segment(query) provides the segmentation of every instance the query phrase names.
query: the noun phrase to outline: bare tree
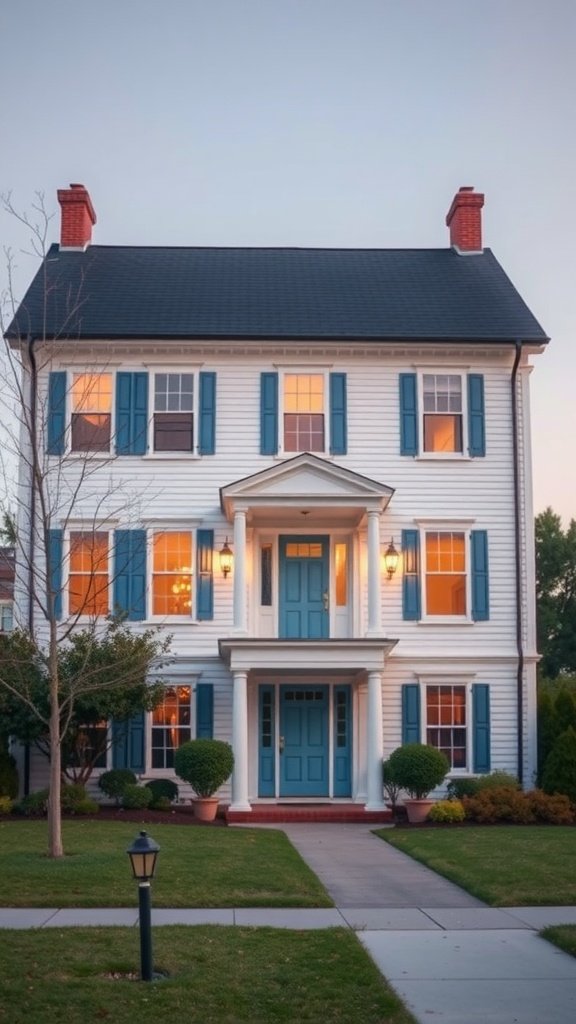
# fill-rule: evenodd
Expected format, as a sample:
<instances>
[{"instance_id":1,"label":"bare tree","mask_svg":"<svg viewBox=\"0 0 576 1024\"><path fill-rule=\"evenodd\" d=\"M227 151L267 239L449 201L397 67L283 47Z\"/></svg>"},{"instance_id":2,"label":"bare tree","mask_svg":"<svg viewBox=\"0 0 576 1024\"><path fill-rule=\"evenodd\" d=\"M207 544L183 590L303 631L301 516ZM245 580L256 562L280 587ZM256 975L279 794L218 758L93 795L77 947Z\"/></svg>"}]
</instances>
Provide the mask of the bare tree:
<instances>
[{"instance_id":1,"label":"bare tree","mask_svg":"<svg viewBox=\"0 0 576 1024\"><path fill-rule=\"evenodd\" d=\"M166 643L150 636L145 660L136 667L125 650L104 674L98 663L98 646L116 624L107 617L111 611L108 538L113 524L137 518L139 500L112 471L111 419L93 412L96 392L104 379L111 380L100 362L96 371L90 373L90 356L83 347L81 372L73 376L75 408L79 410L75 426L80 438L72 454L69 442L70 428L61 417L64 442L57 454L49 453L47 430L48 375L57 360L75 364L74 340L78 338L84 302L82 275L73 287L63 285L50 263L47 244L51 215L47 212L43 195L38 193L30 216L15 209L10 195L1 196L4 212L19 222L29 233L29 253L41 260L35 310L27 310L15 295L15 258L6 250L7 281L2 297L2 333L6 338L0 397L5 436L0 451L0 473L8 480L17 461L16 603L20 625L29 643L15 649L0 667L0 687L23 702L47 729L49 758L48 850L51 857L63 856L60 793L63 743L73 719L76 701L97 689L141 679L142 668L166 655ZM79 627L87 635L82 657L76 659L74 671L62 679L62 651L71 645ZM40 671L48 690L47 709L32 685L31 664ZM63 549L55 551L55 531L71 540ZM63 565L62 581L54 567ZM54 331L54 309L59 317Z\"/></svg>"}]
</instances>

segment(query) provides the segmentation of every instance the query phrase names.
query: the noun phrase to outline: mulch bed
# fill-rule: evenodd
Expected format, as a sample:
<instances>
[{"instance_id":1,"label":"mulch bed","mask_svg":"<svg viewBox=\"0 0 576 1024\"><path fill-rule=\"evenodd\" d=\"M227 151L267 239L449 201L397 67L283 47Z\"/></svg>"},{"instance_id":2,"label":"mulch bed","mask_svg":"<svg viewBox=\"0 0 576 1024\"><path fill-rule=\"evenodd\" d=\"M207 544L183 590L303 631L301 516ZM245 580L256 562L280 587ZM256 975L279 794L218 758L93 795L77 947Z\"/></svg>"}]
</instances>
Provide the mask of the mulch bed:
<instances>
[{"instance_id":1,"label":"mulch bed","mask_svg":"<svg viewBox=\"0 0 576 1024\"><path fill-rule=\"evenodd\" d=\"M203 822L194 817L193 806L179 805L173 809L166 811L148 809L134 810L128 810L111 806L101 806L100 812L90 820L99 820L120 821L147 824L159 823L164 824L187 825L206 827L226 827L227 823L224 816L219 816L212 822Z\"/></svg>"}]
</instances>

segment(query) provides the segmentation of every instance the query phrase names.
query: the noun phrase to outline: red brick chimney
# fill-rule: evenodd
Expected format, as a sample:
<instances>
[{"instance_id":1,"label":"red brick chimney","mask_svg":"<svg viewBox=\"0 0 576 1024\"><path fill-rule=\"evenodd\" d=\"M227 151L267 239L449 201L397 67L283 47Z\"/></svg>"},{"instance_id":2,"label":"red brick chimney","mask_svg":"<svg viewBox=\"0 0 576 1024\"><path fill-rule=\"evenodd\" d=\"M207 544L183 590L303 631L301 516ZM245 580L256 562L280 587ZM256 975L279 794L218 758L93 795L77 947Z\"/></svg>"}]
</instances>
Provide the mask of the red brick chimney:
<instances>
[{"instance_id":1,"label":"red brick chimney","mask_svg":"<svg viewBox=\"0 0 576 1024\"><path fill-rule=\"evenodd\" d=\"M62 211L60 247L64 248L83 249L91 243L92 227L96 222L96 215L89 194L84 185L80 184L70 184L69 189L58 190L57 195Z\"/></svg>"},{"instance_id":2,"label":"red brick chimney","mask_svg":"<svg viewBox=\"0 0 576 1024\"><path fill-rule=\"evenodd\" d=\"M453 200L446 218L446 224L450 230L450 243L458 252L482 252L482 222L481 211L484 204L484 194L474 192L473 186L464 186L459 189Z\"/></svg>"}]
</instances>

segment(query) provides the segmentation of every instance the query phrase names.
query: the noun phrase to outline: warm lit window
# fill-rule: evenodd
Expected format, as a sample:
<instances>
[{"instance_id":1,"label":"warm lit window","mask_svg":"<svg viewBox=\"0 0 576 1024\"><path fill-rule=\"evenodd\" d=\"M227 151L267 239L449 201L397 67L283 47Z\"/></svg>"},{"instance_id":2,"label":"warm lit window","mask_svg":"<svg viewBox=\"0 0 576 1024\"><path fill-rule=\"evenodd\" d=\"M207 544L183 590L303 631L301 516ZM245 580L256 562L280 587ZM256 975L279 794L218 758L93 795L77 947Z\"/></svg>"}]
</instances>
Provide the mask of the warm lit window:
<instances>
[{"instance_id":1,"label":"warm lit window","mask_svg":"<svg viewBox=\"0 0 576 1024\"><path fill-rule=\"evenodd\" d=\"M90 532L83 531L70 533L69 614L92 615L106 615L109 610L109 550L108 532Z\"/></svg>"},{"instance_id":2,"label":"warm lit window","mask_svg":"<svg viewBox=\"0 0 576 1024\"><path fill-rule=\"evenodd\" d=\"M450 616L467 616L465 534L462 532L427 532L425 536L425 583L426 611L427 615Z\"/></svg>"},{"instance_id":3,"label":"warm lit window","mask_svg":"<svg viewBox=\"0 0 576 1024\"><path fill-rule=\"evenodd\" d=\"M74 374L72 388L71 439L71 451L76 452L90 452L109 451L111 438L112 375L108 373L98 374Z\"/></svg>"},{"instance_id":4,"label":"warm lit window","mask_svg":"<svg viewBox=\"0 0 576 1024\"><path fill-rule=\"evenodd\" d=\"M445 753L452 769L467 768L467 725L466 702L466 687L462 685L426 686L426 742Z\"/></svg>"},{"instance_id":5,"label":"warm lit window","mask_svg":"<svg viewBox=\"0 0 576 1024\"><path fill-rule=\"evenodd\" d=\"M325 382L323 374L284 374L284 451L289 452L325 452L325 413L324 386Z\"/></svg>"},{"instance_id":6,"label":"warm lit window","mask_svg":"<svg viewBox=\"0 0 576 1024\"><path fill-rule=\"evenodd\" d=\"M192 601L192 537L190 531L174 532L155 532L153 539L153 614L158 616L175 615L191 615Z\"/></svg>"},{"instance_id":7,"label":"warm lit window","mask_svg":"<svg viewBox=\"0 0 576 1024\"><path fill-rule=\"evenodd\" d=\"M191 739L191 686L174 686L166 688L164 699L160 705L154 709L152 719L152 768L173 768L174 762L174 751L183 743Z\"/></svg>"},{"instance_id":8,"label":"warm lit window","mask_svg":"<svg viewBox=\"0 0 576 1024\"><path fill-rule=\"evenodd\" d=\"M193 413L194 375L190 373L157 373L155 377L153 431L154 429L154 451L173 452L179 451L192 452L194 447L193 436Z\"/></svg>"},{"instance_id":9,"label":"warm lit window","mask_svg":"<svg viewBox=\"0 0 576 1024\"><path fill-rule=\"evenodd\" d=\"M344 607L348 604L347 592L348 588L347 569L347 559L348 547L345 542L340 542L335 544L335 578L336 606L340 607Z\"/></svg>"},{"instance_id":10,"label":"warm lit window","mask_svg":"<svg viewBox=\"0 0 576 1024\"><path fill-rule=\"evenodd\" d=\"M0 632L8 632L12 630L13 626L13 611L11 603L7 603L3 604L0 604Z\"/></svg>"},{"instance_id":11,"label":"warm lit window","mask_svg":"<svg viewBox=\"0 0 576 1024\"><path fill-rule=\"evenodd\" d=\"M455 374L423 374L423 435L425 452L446 453L461 453L463 449L463 411L462 376Z\"/></svg>"}]
</instances>

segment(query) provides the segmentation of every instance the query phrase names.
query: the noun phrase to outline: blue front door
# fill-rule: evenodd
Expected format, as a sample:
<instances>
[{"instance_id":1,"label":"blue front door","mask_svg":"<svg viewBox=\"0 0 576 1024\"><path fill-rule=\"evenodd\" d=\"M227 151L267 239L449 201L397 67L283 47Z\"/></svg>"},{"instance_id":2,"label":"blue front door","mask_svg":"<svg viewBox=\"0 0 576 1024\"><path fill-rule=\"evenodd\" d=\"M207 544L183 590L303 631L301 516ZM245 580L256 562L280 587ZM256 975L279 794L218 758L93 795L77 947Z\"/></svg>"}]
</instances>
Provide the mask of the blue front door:
<instances>
[{"instance_id":1,"label":"blue front door","mask_svg":"<svg viewBox=\"0 0 576 1024\"><path fill-rule=\"evenodd\" d=\"M329 584L328 564L329 538L313 536L281 536L279 540L280 548L280 608L279 637L289 639L323 639L329 636L328 588Z\"/></svg>"},{"instance_id":2,"label":"blue front door","mask_svg":"<svg viewBox=\"0 0 576 1024\"><path fill-rule=\"evenodd\" d=\"M329 796L328 752L328 687L321 685L308 687L304 685L295 686L283 685L280 690L280 796L295 796L308 797Z\"/></svg>"}]
</instances>

